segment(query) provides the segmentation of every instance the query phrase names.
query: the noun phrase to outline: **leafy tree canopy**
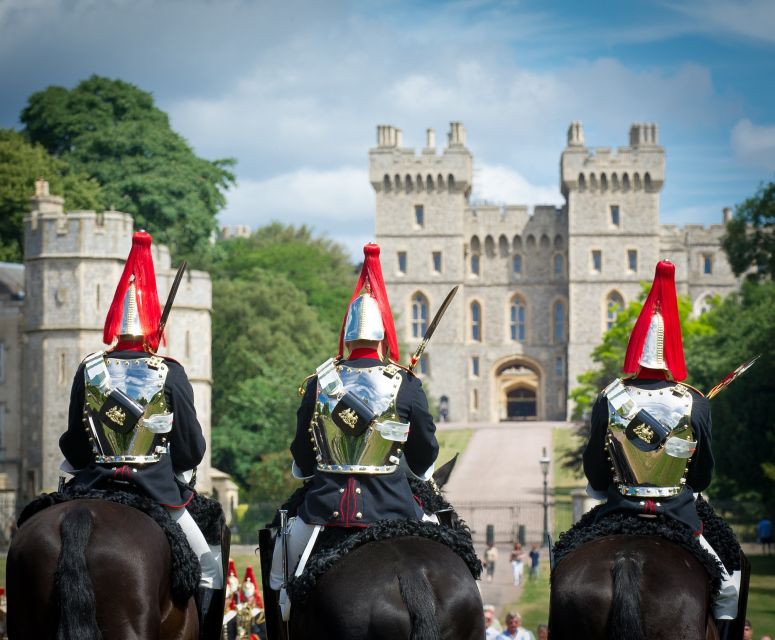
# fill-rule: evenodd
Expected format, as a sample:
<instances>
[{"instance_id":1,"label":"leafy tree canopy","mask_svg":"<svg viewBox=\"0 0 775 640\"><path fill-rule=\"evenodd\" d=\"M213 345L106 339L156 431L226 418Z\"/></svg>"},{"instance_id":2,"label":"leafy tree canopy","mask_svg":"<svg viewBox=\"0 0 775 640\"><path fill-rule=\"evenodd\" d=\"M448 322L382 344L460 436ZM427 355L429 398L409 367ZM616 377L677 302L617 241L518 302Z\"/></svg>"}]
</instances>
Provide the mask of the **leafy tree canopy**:
<instances>
[{"instance_id":1,"label":"leafy tree canopy","mask_svg":"<svg viewBox=\"0 0 775 640\"><path fill-rule=\"evenodd\" d=\"M66 163L51 156L42 145L29 143L22 134L10 129L0 129L0 261L21 262L23 249L23 233L22 222L24 215L30 211L30 199L34 194L36 180L41 177L49 181L51 193L64 196L67 210L97 208L102 196L98 182L78 173Z\"/></svg>"},{"instance_id":2,"label":"leafy tree canopy","mask_svg":"<svg viewBox=\"0 0 775 640\"><path fill-rule=\"evenodd\" d=\"M101 205L132 213L137 226L146 228L161 242L169 246L173 254L191 258L202 252L217 226L216 215L225 203L225 191L236 180L229 169L235 162L230 159L210 161L197 157L184 138L171 129L167 115L156 107L151 94L123 81L93 76L71 90L53 86L32 95L20 117L30 140L40 144L74 170L96 179L102 187Z\"/></svg>"},{"instance_id":3,"label":"leafy tree canopy","mask_svg":"<svg viewBox=\"0 0 775 640\"><path fill-rule=\"evenodd\" d=\"M760 188L756 194L736 207L735 217L727 224L727 232L722 242L734 273L738 276L752 269L749 278L757 280L767 276L771 278L775 275L775 183L771 182Z\"/></svg>"}]
</instances>

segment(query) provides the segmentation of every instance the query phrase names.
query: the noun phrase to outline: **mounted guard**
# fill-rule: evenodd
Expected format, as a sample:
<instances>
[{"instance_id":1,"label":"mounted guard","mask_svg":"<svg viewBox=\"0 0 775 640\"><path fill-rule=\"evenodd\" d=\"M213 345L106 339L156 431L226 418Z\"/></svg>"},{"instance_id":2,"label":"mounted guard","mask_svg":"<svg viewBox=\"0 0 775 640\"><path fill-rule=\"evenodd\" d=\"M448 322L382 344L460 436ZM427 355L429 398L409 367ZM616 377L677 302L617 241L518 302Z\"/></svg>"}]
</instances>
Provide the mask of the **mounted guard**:
<instances>
[{"instance_id":1,"label":"mounted guard","mask_svg":"<svg viewBox=\"0 0 775 640\"><path fill-rule=\"evenodd\" d=\"M607 502L596 510L596 523L612 513L629 513L649 517L662 515L689 526L700 545L720 563L719 555L703 535L703 521L698 512L696 498L710 484L714 463L711 445L711 417L708 399L700 392L682 381L687 377L683 351L674 279L676 266L667 261L657 263L655 279L629 340L623 369L625 376L612 381L600 394L592 410L590 438L583 456L584 471L589 482L588 494ZM740 570L729 571L721 565L721 589L713 602L713 613L723 637L735 618L739 623L738 604L741 576Z\"/></svg>"},{"instance_id":2,"label":"mounted guard","mask_svg":"<svg viewBox=\"0 0 775 640\"><path fill-rule=\"evenodd\" d=\"M223 613L223 571L220 546L211 547L186 508L194 495L190 482L195 469L204 456L206 443L194 407L193 391L183 367L173 359L155 353L164 335L164 325L174 291L162 318L151 251L152 237L141 230L133 235L131 249L104 325L103 341L112 348L86 356L77 371L72 385L67 431L60 437L60 447L74 477L70 486L82 488L134 488L162 505L183 531L201 566L201 580L196 599L199 614L201 638L219 638Z\"/></svg>"},{"instance_id":3,"label":"mounted guard","mask_svg":"<svg viewBox=\"0 0 775 640\"><path fill-rule=\"evenodd\" d=\"M428 519L412 493L406 474L428 480L439 450L435 435L435 427L421 383L408 369L398 364L399 348L379 259L380 248L374 243L364 246L365 260L340 331L338 356L321 364L300 391L303 396L297 415L297 432L290 449L293 455L292 474L309 484L295 518L291 518L281 542L275 545L270 580L271 589L277 590L284 587L302 555L323 527L365 528L378 521ZM344 358L345 347L350 355Z\"/></svg>"}]
</instances>

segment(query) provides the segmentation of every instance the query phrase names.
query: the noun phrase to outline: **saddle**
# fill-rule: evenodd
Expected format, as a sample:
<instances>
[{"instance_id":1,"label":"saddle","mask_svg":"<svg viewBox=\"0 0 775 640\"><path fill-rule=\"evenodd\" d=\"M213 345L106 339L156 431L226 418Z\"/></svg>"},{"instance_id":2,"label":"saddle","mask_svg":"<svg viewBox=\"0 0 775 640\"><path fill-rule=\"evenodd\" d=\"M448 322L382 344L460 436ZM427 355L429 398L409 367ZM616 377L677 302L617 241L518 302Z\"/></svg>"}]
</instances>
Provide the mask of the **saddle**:
<instances>
[{"instance_id":1,"label":"saddle","mask_svg":"<svg viewBox=\"0 0 775 640\"><path fill-rule=\"evenodd\" d=\"M87 499L103 500L126 505L141 511L153 519L163 531L170 545L171 555L171 589L173 601L183 607L195 593L201 577L201 570L199 562L180 527L174 523L164 508L156 502L144 495L133 491L109 489L89 489L67 486L61 491L40 495L26 506L16 522L19 527L37 513L51 506L74 500ZM222 543L222 532L225 527L225 520L221 505L216 501L197 494L186 507L200 528L208 543L213 545ZM224 549L228 558L228 544Z\"/></svg>"},{"instance_id":2,"label":"saddle","mask_svg":"<svg viewBox=\"0 0 775 640\"><path fill-rule=\"evenodd\" d=\"M721 579L721 571L716 559L701 546L691 526L685 523L663 515L647 518L622 510L603 513L606 504L597 506L582 516L580 520L567 531L561 534L553 549L554 560L557 564L567 555L585 543L601 537L615 535L635 535L658 536L682 547L692 553L705 568L710 579L712 592L714 596L718 593ZM711 546L716 550L726 569L730 573L741 568L741 551L734 534L725 521L714 512L712 507L699 495L696 501L697 514L701 522L702 533Z\"/></svg>"}]
</instances>

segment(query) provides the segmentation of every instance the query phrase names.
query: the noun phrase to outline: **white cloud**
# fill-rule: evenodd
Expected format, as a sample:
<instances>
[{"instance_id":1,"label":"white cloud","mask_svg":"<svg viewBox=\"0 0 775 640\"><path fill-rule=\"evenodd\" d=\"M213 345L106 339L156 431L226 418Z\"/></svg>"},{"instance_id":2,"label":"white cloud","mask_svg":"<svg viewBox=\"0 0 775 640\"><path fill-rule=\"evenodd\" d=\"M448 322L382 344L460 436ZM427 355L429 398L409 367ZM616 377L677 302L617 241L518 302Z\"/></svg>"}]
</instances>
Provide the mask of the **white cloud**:
<instances>
[{"instance_id":1,"label":"white cloud","mask_svg":"<svg viewBox=\"0 0 775 640\"><path fill-rule=\"evenodd\" d=\"M770 0L695 0L691 2L670 2L666 5L690 18L691 31L729 34L748 39L754 39L769 43L775 43L775 4Z\"/></svg>"},{"instance_id":2,"label":"white cloud","mask_svg":"<svg viewBox=\"0 0 775 640\"><path fill-rule=\"evenodd\" d=\"M746 118L739 121L731 131L731 144L735 155L738 159L746 164L760 167L775 171L775 125L756 125Z\"/></svg>"},{"instance_id":3,"label":"white cloud","mask_svg":"<svg viewBox=\"0 0 775 640\"><path fill-rule=\"evenodd\" d=\"M522 174L508 167L497 165L478 164L475 170L475 188L473 198L499 204L525 204L529 205L544 204L562 205L564 200L557 186L532 185Z\"/></svg>"}]
</instances>

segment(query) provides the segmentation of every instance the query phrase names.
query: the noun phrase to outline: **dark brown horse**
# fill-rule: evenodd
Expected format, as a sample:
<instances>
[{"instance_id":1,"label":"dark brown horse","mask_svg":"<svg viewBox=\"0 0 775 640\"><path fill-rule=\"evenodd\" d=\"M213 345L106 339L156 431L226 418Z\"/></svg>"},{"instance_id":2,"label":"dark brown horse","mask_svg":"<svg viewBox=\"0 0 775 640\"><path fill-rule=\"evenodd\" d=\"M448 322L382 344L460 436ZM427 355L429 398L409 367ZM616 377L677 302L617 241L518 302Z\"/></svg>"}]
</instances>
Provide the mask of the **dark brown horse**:
<instances>
[{"instance_id":1,"label":"dark brown horse","mask_svg":"<svg viewBox=\"0 0 775 640\"><path fill-rule=\"evenodd\" d=\"M569 553L556 566L552 574L549 625L552 640L646 640L714 640L718 638L710 606L710 582L708 574L701 562L690 552L678 545L656 536L617 535L603 537L586 543Z\"/></svg>"},{"instance_id":2,"label":"dark brown horse","mask_svg":"<svg viewBox=\"0 0 775 640\"><path fill-rule=\"evenodd\" d=\"M176 605L171 596L171 553L168 541L161 529L149 516L129 506L100 500L74 500L47 508L33 516L21 526L10 547L7 568L8 629L10 640L195 640L198 636L197 614L193 598L183 607Z\"/></svg>"},{"instance_id":3,"label":"dark brown horse","mask_svg":"<svg viewBox=\"0 0 775 640\"><path fill-rule=\"evenodd\" d=\"M323 577L304 605L293 604L289 626L291 640L309 637L311 632L317 640L482 640L485 634L480 593L469 569L459 556L443 544L419 537L404 537L373 542L359 547L339 560Z\"/></svg>"}]
</instances>

